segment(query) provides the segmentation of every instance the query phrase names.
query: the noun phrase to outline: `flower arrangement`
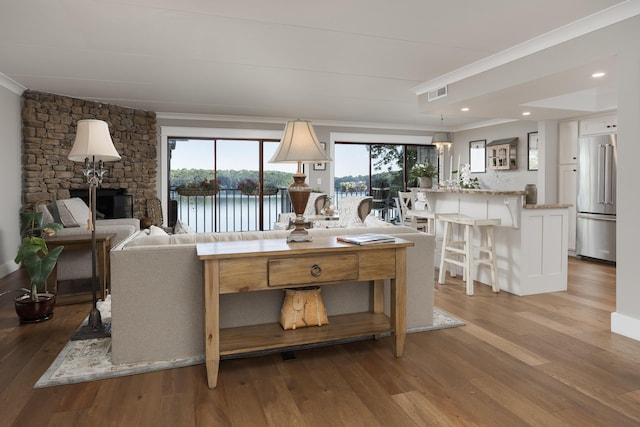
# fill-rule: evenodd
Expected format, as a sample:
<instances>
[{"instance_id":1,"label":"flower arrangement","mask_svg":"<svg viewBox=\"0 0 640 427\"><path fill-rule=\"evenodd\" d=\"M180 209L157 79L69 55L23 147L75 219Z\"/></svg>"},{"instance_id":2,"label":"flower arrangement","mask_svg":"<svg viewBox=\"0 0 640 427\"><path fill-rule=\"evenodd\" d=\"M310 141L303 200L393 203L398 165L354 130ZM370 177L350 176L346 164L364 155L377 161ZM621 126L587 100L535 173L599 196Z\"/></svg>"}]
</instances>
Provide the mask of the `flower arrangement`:
<instances>
[{"instance_id":1,"label":"flower arrangement","mask_svg":"<svg viewBox=\"0 0 640 427\"><path fill-rule=\"evenodd\" d=\"M263 186L263 195L273 195L277 193L278 191L278 187L271 183L265 183Z\"/></svg>"},{"instance_id":2,"label":"flower arrangement","mask_svg":"<svg viewBox=\"0 0 640 427\"><path fill-rule=\"evenodd\" d=\"M258 183L251 179L246 179L238 184L237 188L242 194L247 195L259 195L260 188ZM278 193L278 188L274 185L270 183L265 183L262 188L263 192L263 195L272 195Z\"/></svg>"},{"instance_id":3,"label":"flower arrangement","mask_svg":"<svg viewBox=\"0 0 640 427\"><path fill-rule=\"evenodd\" d=\"M216 180L210 180L206 179L197 183L190 183L185 186L178 187L176 190L180 196L208 196L217 194L220 188L220 183Z\"/></svg>"},{"instance_id":4,"label":"flower arrangement","mask_svg":"<svg viewBox=\"0 0 640 427\"><path fill-rule=\"evenodd\" d=\"M477 177L471 177L470 172L470 164L462 164L460 168L459 180L460 188L465 189L476 189L480 188L479 181Z\"/></svg>"},{"instance_id":5,"label":"flower arrangement","mask_svg":"<svg viewBox=\"0 0 640 427\"><path fill-rule=\"evenodd\" d=\"M259 187L257 182L251 179L246 179L238 184L237 189L243 193L241 194L250 195L255 195L259 194Z\"/></svg>"}]
</instances>

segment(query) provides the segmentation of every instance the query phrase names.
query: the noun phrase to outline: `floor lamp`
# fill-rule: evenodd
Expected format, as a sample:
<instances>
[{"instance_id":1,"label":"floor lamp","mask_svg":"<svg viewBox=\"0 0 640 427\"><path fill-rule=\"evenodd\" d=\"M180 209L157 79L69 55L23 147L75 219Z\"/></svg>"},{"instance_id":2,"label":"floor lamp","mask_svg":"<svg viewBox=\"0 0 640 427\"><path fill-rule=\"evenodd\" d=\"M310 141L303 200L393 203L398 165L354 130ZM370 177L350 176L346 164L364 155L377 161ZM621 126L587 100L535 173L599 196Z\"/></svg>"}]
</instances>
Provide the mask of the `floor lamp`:
<instances>
[{"instance_id":1,"label":"floor lamp","mask_svg":"<svg viewBox=\"0 0 640 427\"><path fill-rule=\"evenodd\" d=\"M331 161L330 157L326 154L317 137L310 121L302 120L287 121L282 139L274 156L270 159L270 163L297 163L297 172L293 175L294 183L289 186L288 191L296 217L294 224L295 228L287 238L287 242L304 242L312 240L305 228L304 212L310 195L311 189L305 181L306 177L302 169L302 163L325 163Z\"/></svg>"},{"instance_id":2,"label":"floor lamp","mask_svg":"<svg viewBox=\"0 0 640 427\"><path fill-rule=\"evenodd\" d=\"M89 185L89 195L91 215L88 226L91 231L92 265L92 299L93 305L89 315L88 323L80 328L73 339L78 340L106 337L110 336L110 329L103 324L100 312L97 307L98 278L97 273L97 250L95 224L96 220L96 189L102 182L103 178L107 171L104 167L104 162L120 160L120 156L114 146L110 135L107 123L100 120L87 119L78 121L75 141L68 158L75 162L84 162L83 173Z\"/></svg>"}]
</instances>

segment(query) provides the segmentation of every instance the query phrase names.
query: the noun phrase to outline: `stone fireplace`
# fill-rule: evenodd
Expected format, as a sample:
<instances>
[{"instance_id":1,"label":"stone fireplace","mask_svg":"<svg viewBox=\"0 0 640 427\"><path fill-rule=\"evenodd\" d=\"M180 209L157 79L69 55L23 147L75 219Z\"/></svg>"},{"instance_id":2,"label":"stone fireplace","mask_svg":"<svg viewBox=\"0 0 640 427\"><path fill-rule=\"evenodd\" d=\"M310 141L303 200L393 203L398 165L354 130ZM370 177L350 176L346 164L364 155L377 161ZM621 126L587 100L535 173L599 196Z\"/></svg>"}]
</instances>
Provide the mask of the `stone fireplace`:
<instances>
[{"instance_id":1,"label":"stone fireplace","mask_svg":"<svg viewBox=\"0 0 640 427\"><path fill-rule=\"evenodd\" d=\"M23 125L23 152L22 156L23 178L23 208L30 209L39 201L63 199L86 193L88 187L82 172L82 165L66 159L75 139L76 124L79 119L99 119L108 123L114 145L121 157L120 161L106 163L107 172L100 190L104 195L118 199L117 203L129 203L129 211L134 218L146 217L146 198L157 197L156 185L157 169L157 137L155 113L34 91L25 91L23 95L22 121Z\"/></svg>"}]
</instances>

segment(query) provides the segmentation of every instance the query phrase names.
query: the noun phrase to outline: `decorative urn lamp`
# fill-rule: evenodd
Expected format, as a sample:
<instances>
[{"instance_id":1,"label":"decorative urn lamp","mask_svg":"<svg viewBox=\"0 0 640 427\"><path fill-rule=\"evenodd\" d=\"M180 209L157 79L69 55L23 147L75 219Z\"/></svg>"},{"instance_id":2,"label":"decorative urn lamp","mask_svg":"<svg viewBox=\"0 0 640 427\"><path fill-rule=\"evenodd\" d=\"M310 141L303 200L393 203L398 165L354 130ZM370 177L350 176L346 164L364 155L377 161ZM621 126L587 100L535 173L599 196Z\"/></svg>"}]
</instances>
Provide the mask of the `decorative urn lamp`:
<instances>
[{"instance_id":1,"label":"decorative urn lamp","mask_svg":"<svg viewBox=\"0 0 640 427\"><path fill-rule=\"evenodd\" d=\"M302 120L295 120L287 122L281 142L276 152L269 162L274 163L297 163L297 172L293 175L294 183L289 186L288 191L296 218L294 224L295 228L287 238L287 242L303 242L312 240L304 226L305 222L303 215L310 195L311 189L305 181L306 177L302 169L302 163L326 163L332 160L324 151L317 137L310 121Z\"/></svg>"}]
</instances>

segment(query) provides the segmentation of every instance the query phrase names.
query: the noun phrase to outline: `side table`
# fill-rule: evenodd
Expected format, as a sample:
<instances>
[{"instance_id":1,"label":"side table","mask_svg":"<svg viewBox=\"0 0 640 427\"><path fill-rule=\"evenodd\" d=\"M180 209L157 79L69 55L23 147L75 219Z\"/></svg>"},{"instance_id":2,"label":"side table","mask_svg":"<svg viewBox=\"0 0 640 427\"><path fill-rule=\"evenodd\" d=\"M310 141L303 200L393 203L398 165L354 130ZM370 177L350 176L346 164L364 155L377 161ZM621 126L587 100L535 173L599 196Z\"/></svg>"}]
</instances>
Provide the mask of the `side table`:
<instances>
[{"instance_id":1,"label":"side table","mask_svg":"<svg viewBox=\"0 0 640 427\"><path fill-rule=\"evenodd\" d=\"M97 262L97 271L99 284L98 297L104 300L107 294L107 290L110 286L110 251L112 243L111 239L117 235L116 234L96 234ZM51 249L60 246L64 246L63 253L69 251L91 251L92 240L90 235L56 236L46 238L47 246ZM92 293L81 292L83 293L64 295L57 295L56 302L61 305L90 301L92 300ZM58 294L57 269L57 263L47 281L47 289L52 289Z\"/></svg>"}]
</instances>

